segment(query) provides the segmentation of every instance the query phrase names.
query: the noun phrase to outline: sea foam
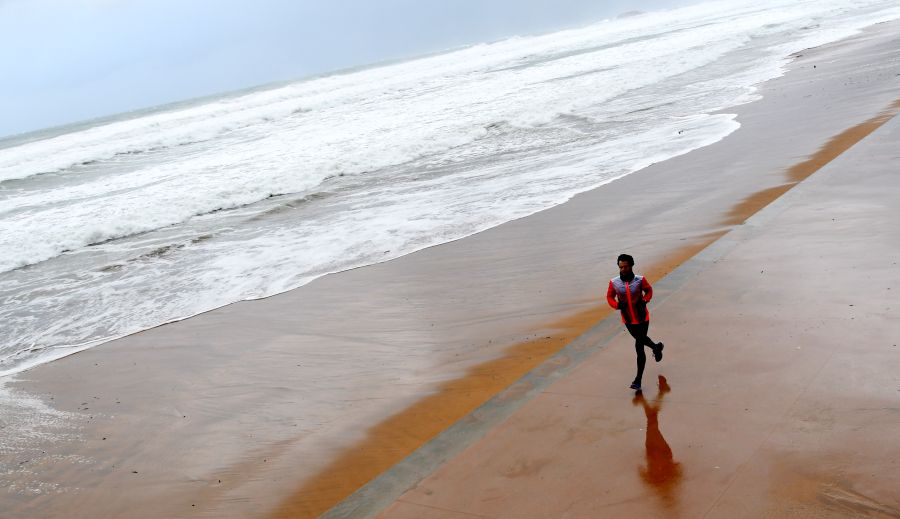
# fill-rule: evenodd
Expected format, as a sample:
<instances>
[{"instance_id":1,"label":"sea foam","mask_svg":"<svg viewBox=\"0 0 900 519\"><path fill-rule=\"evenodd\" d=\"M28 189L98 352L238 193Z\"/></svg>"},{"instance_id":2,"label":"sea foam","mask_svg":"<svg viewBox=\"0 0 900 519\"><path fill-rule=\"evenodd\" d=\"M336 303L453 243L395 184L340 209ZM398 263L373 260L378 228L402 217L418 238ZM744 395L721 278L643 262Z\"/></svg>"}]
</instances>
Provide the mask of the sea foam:
<instances>
[{"instance_id":1,"label":"sea foam","mask_svg":"<svg viewBox=\"0 0 900 519\"><path fill-rule=\"evenodd\" d=\"M740 127L734 117L720 111L756 98L756 85L781 74L790 53L850 35L868 25L900 17L896 2L874 1L763 2L725 1L626 18L541 36L521 37L396 64L330 76L145 113L59 135L0 148L0 314L0 374L12 373L138 330L196 314L238 300L263 297L296 287L328 273L382 261L464 236L540 211L647 166L716 142Z\"/></svg>"}]
</instances>

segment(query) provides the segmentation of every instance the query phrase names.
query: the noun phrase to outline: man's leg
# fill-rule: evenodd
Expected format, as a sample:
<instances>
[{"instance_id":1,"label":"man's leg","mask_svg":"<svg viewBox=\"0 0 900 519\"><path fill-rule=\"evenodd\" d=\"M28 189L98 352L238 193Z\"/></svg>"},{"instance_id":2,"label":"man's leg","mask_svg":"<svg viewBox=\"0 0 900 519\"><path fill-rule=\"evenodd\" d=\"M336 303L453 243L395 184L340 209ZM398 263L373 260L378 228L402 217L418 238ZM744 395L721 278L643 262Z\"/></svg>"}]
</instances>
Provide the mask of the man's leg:
<instances>
[{"instance_id":1,"label":"man's leg","mask_svg":"<svg viewBox=\"0 0 900 519\"><path fill-rule=\"evenodd\" d=\"M635 326L639 326L642 328L638 332L643 334L642 344L648 347L650 347L653 352L656 362L661 361L663 355L662 353L664 346L662 342L656 343L647 335L649 327L649 321L645 321L639 325L632 325ZM634 337L638 340L637 336Z\"/></svg>"},{"instance_id":2,"label":"man's leg","mask_svg":"<svg viewBox=\"0 0 900 519\"><path fill-rule=\"evenodd\" d=\"M649 340L646 335L649 323L645 322L640 324L626 324L626 328L635 340L635 348L637 359L637 373L632 385L632 389L640 389L642 377L646 362L646 356L644 350L645 343Z\"/></svg>"},{"instance_id":3,"label":"man's leg","mask_svg":"<svg viewBox=\"0 0 900 519\"><path fill-rule=\"evenodd\" d=\"M652 349L656 362L660 362L662 360L664 344L662 342L656 343L646 334L649 327L649 320L644 323L646 325L645 332L645 340L644 344Z\"/></svg>"},{"instance_id":4,"label":"man's leg","mask_svg":"<svg viewBox=\"0 0 900 519\"><path fill-rule=\"evenodd\" d=\"M632 387L637 390L641 385L642 377L646 362L646 356L644 350L644 346L638 339L635 344L635 349L637 356L637 373L633 383L638 387Z\"/></svg>"},{"instance_id":5,"label":"man's leg","mask_svg":"<svg viewBox=\"0 0 900 519\"><path fill-rule=\"evenodd\" d=\"M626 324L626 327L631 335L634 337L638 344L654 349L659 345L647 336L649 325L649 320L638 324Z\"/></svg>"}]
</instances>

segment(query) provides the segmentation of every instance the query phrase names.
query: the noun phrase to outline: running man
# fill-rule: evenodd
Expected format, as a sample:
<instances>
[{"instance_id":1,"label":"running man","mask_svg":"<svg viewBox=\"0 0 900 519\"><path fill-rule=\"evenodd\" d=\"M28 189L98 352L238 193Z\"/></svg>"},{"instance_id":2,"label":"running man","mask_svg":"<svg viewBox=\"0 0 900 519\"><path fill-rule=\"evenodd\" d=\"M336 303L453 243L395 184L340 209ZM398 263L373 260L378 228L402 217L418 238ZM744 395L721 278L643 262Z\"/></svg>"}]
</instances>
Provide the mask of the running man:
<instances>
[{"instance_id":1,"label":"running man","mask_svg":"<svg viewBox=\"0 0 900 519\"><path fill-rule=\"evenodd\" d=\"M642 377L646 361L644 347L650 347L657 362L661 361L664 347L663 342L655 343L647 336L649 324L650 315L646 305L652 298L652 287L645 277L633 273L634 258L627 254L620 254L617 260L620 275L610 280L607 293L607 302L614 309L620 310L622 319L628 331L635 339L635 349L637 356L637 375L629 388L640 391Z\"/></svg>"}]
</instances>

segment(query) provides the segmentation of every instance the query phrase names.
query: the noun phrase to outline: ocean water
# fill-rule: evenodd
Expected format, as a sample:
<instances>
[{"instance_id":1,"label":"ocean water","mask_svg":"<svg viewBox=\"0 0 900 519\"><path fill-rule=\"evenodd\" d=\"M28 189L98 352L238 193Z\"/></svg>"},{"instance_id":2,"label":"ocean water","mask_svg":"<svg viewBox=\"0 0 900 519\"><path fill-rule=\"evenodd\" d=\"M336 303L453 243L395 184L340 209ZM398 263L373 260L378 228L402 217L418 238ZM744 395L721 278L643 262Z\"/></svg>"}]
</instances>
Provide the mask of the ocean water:
<instances>
[{"instance_id":1,"label":"ocean water","mask_svg":"<svg viewBox=\"0 0 900 519\"><path fill-rule=\"evenodd\" d=\"M740 127L726 109L755 99L758 84L782 74L791 53L846 37L871 24L900 18L900 2L880 0L724 1L612 20L547 35L514 38L419 59L192 102L0 142L0 376L9 375L121 336L238 301L264 297L298 287L326 274L383 261L455 239L543 210L649 165L719 141Z\"/></svg>"}]
</instances>

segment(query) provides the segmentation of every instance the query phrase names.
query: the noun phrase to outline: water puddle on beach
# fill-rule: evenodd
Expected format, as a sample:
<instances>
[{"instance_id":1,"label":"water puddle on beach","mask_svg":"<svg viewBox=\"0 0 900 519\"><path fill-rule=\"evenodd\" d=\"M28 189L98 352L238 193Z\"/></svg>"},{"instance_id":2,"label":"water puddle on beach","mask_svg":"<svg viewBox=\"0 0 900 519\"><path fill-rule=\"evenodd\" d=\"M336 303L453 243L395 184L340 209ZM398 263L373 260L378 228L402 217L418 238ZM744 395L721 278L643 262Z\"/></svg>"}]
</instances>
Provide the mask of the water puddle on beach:
<instances>
[{"instance_id":1,"label":"water puddle on beach","mask_svg":"<svg viewBox=\"0 0 900 519\"><path fill-rule=\"evenodd\" d=\"M2 378L0 382L0 486L6 489L6 498L11 502L25 502L37 496L68 493L73 489L47 477L47 468L77 464L82 465L92 463L88 458L78 455L60 453L59 445L77 443L86 417L80 414L57 410L39 397L10 386L13 378ZM49 445L55 446L50 453Z\"/></svg>"},{"instance_id":2,"label":"water puddle on beach","mask_svg":"<svg viewBox=\"0 0 900 519\"><path fill-rule=\"evenodd\" d=\"M662 507L666 509L673 509L678 507L678 490L682 481L683 473L681 463L675 461L673 451L660 430L660 415L663 405L664 398L671 390L664 375L658 375L658 391L655 397L648 401L643 391L638 391L632 401L635 406L639 406L643 409L647 422L645 441L645 464L637 469L642 482L652 490L658 498Z\"/></svg>"}]
</instances>

